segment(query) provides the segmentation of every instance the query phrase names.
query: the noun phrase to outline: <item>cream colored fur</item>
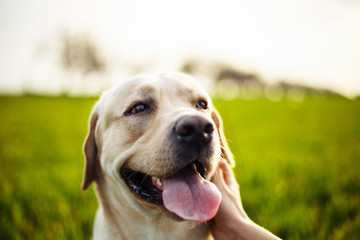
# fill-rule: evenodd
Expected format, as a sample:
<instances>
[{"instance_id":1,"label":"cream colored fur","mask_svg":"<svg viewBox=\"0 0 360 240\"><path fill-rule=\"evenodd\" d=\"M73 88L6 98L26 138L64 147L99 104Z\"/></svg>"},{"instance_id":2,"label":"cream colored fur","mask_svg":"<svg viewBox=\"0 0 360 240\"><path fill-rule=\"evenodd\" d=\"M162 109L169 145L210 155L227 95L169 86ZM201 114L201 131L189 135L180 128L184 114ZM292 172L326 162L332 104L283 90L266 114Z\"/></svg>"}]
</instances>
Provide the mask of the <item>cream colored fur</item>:
<instances>
[{"instance_id":1,"label":"cream colored fur","mask_svg":"<svg viewBox=\"0 0 360 240\"><path fill-rule=\"evenodd\" d=\"M140 75L118 84L104 93L96 104L91 115L89 133L84 148L86 159L86 163L82 188L86 189L94 180L96 192L99 202L99 206L94 224L93 240L106 239L174 239L195 240L204 239L211 239L210 226L212 222L199 223L184 221L176 221L164 214L159 206L147 202L134 195L127 186L119 173L122 167L126 166L152 176L161 176L177 168L177 161L167 137L175 120L184 115L196 115L208 119L216 128L211 144L212 154L206 161L208 165L208 179L215 173L220 157L232 162L232 158L222 131L221 120L212 104L211 99L205 91L193 78L183 74L167 74L163 75ZM154 108L153 112L147 115L141 114L129 115L125 113L133 104L142 101L150 101ZM194 106L199 99L205 99L209 105L207 110L199 110Z\"/></svg>"}]
</instances>

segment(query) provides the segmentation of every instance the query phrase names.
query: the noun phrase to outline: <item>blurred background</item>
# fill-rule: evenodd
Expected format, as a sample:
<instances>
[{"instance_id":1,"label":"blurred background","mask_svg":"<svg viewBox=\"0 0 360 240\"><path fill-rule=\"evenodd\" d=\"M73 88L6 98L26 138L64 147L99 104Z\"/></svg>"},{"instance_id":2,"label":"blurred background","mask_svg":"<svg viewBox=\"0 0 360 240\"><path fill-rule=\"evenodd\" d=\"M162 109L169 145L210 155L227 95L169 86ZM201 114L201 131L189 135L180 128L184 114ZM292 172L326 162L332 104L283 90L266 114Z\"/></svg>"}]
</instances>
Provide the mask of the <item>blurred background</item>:
<instances>
[{"instance_id":1,"label":"blurred background","mask_svg":"<svg viewBox=\"0 0 360 240\"><path fill-rule=\"evenodd\" d=\"M352 98L360 93L360 13L360 2L355 0L347 0L287 1L283 0L267 1L262 0L250 1L189 1L167 1L163 0L147 1L135 0L107 1L51 1L31 0L26 2L17 0L7 1L2 0L0 12L0 88L2 93L94 94L120 80L137 73L183 70L201 76L208 87L212 86L211 80L221 80L227 78L242 80L261 80L268 84L272 84L282 81L334 90Z\"/></svg>"},{"instance_id":2,"label":"blurred background","mask_svg":"<svg viewBox=\"0 0 360 240\"><path fill-rule=\"evenodd\" d=\"M360 124L360 0L277 0L169 1L122 0L86 1L0 0L0 187L0 239L90 239L97 202L92 189L85 192L80 191L83 164L82 145L87 132L87 120L92 107L100 93L117 82L139 73L158 73L180 71L194 75L213 96L215 104L223 117L226 135L237 162L235 173L240 184L245 209L253 220L284 239L357 239L360 234Z\"/></svg>"}]
</instances>

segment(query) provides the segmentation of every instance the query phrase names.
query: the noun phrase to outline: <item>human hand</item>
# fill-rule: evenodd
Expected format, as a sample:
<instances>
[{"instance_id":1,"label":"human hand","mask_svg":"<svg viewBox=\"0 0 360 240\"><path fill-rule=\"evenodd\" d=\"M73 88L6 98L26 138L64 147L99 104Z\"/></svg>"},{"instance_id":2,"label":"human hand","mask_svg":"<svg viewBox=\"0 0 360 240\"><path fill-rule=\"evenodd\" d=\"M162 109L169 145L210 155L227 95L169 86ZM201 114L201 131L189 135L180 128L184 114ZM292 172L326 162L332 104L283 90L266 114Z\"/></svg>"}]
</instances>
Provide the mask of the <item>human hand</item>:
<instances>
[{"instance_id":1,"label":"human hand","mask_svg":"<svg viewBox=\"0 0 360 240\"><path fill-rule=\"evenodd\" d=\"M240 188L237 182L232 169L230 165L226 161L221 160L218 169L213 178L212 181L218 188L222 195L222 200L220 204L219 209L213 221L211 229L213 235L215 239L238 239L236 236L237 229L239 225L241 220L246 220L248 218L243 208L240 195Z\"/></svg>"},{"instance_id":2,"label":"human hand","mask_svg":"<svg viewBox=\"0 0 360 240\"><path fill-rule=\"evenodd\" d=\"M279 238L250 220L245 212L241 201L239 184L237 182L231 167L227 162L221 160L218 169L213 178L212 181L218 188L222 195L222 200L220 204L219 209L215 217L214 217L211 229L213 237L217 240L247 239L268 240L278 240Z\"/></svg>"}]
</instances>

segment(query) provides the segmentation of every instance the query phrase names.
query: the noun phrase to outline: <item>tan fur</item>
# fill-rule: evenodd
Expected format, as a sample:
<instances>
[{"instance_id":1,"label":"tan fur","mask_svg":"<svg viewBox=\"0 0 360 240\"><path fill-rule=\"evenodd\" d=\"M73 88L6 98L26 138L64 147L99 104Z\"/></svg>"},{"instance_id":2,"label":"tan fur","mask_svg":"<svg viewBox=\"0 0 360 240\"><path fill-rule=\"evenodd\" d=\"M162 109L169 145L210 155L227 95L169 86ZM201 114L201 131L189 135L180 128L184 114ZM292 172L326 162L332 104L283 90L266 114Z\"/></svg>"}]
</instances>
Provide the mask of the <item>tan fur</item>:
<instances>
[{"instance_id":1,"label":"tan fur","mask_svg":"<svg viewBox=\"0 0 360 240\"><path fill-rule=\"evenodd\" d=\"M209 231L210 222L200 224L187 221L175 221L163 213L159 206L149 203L135 196L126 185L119 173L120 169L125 166L152 176L166 176L180 170L172 147L167 137L175 121L180 117L186 115L195 115L208 119L216 128L211 145L211 156L204 160L208 170L209 179L214 173L221 157L233 164L232 156L224 137L220 116L214 108L208 95L193 78L183 74L155 75L140 75L119 84L104 93L95 106L91 115L89 132L84 147L86 160L82 187L84 191L94 180L96 184L96 191L100 206L96 214L93 237L95 240L102 239L207 239L212 237ZM154 108L153 113L145 115L126 115L126 110L137 101L150 101ZM196 102L200 99L206 99L208 106L208 110L200 110L195 108Z\"/></svg>"}]
</instances>

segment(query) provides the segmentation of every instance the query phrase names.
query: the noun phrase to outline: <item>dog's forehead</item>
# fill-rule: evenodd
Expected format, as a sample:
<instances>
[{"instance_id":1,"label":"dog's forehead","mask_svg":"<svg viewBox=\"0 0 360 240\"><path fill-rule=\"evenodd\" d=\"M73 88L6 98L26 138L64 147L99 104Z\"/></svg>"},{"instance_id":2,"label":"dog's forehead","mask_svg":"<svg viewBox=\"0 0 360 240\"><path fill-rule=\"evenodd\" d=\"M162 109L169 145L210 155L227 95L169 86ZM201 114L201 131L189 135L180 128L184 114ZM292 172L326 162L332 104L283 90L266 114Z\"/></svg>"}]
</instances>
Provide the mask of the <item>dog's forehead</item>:
<instances>
[{"instance_id":1,"label":"dog's forehead","mask_svg":"<svg viewBox=\"0 0 360 240\"><path fill-rule=\"evenodd\" d=\"M203 98L208 98L208 96L206 92L197 81L193 78L189 76L182 74L174 74L170 75L170 74L167 75L163 74L165 75L160 75L160 81L162 84L162 89L164 96L165 94L169 97L186 99Z\"/></svg>"},{"instance_id":2,"label":"dog's forehead","mask_svg":"<svg viewBox=\"0 0 360 240\"><path fill-rule=\"evenodd\" d=\"M158 76L154 75L141 75L131 78L115 87L111 94L114 99L121 100L125 103L128 101L136 100L136 98L157 97L155 96L170 97L179 97L187 99L200 97L204 98L208 98L208 94L206 92L197 81L193 78L184 74L163 74Z\"/></svg>"}]
</instances>

